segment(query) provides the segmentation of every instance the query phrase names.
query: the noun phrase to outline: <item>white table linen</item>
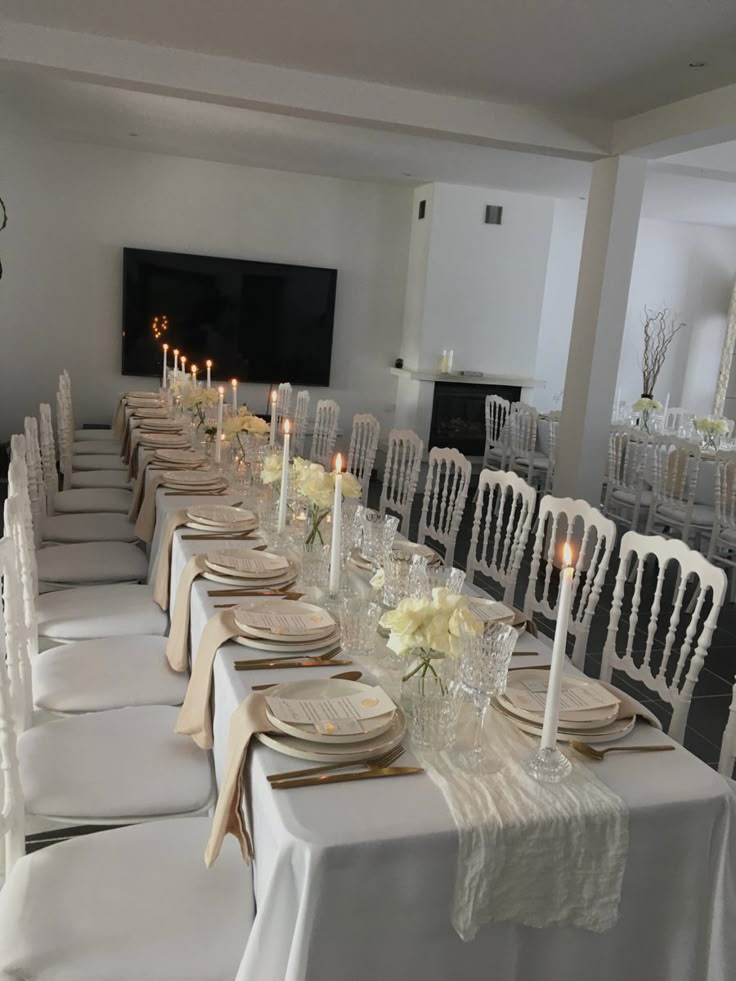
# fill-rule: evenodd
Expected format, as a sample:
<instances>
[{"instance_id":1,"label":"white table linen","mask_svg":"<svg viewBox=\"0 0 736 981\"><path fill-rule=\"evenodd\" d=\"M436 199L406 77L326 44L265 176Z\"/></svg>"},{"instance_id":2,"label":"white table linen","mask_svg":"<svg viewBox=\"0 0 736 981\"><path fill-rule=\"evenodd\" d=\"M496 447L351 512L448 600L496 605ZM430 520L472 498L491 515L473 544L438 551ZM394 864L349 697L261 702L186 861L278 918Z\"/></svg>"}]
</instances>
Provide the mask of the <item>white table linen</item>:
<instances>
[{"instance_id":1,"label":"white table linen","mask_svg":"<svg viewBox=\"0 0 736 981\"><path fill-rule=\"evenodd\" d=\"M511 981L618 981L645 978L649 981L728 981L736 959L736 936L732 926L736 905L736 797L719 775L682 748L660 756L613 754L594 766L595 774L624 801L629 811L629 851L618 924L603 934L561 926L542 929L495 923L485 927L471 944L460 941L449 920L458 861L458 831L441 792L429 776L273 792L265 775L294 767L293 760L259 745L253 753L250 768L257 915L238 974L238 981L393 981L418 976L424 981L493 977ZM242 646L230 642L221 648L214 662L214 755L217 778L221 779L230 715L254 684L274 681L273 671L235 672L232 661L243 656ZM192 589L191 630L193 649L218 601L206 595L213 584L199 580ZM212 545L183 540L177 530L172 551L172 590L188 557ZM549 652L543 642L524 634L523 647L540 651L542 656L516 659L518 666L547 663ZM640 726L626 741L638 744L663 740L661 733ZM158 490L159 514L186 504L186 498L167 498ZM315 669L293 670L289 680L314 676Z\"/></svg>"}]
</instances>

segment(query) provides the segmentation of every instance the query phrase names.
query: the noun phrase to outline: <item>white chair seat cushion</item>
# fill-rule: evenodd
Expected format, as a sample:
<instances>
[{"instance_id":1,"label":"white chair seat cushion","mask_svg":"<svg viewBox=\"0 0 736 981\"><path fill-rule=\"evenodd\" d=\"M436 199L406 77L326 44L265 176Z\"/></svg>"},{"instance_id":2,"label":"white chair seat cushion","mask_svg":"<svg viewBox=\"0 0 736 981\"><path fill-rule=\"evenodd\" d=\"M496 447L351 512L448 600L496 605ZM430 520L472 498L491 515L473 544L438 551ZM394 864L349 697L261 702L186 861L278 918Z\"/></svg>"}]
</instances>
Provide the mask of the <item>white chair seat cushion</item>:
<instances>
[{"instance_id":1,"label":"white chair seat cushion","mask_svg":"<svg viewBox=\"0 0 736 981\"><path fill-rule=\"evenodd\" d=\"M611 498L615 500L633 507L636 502L636 493L620 489L612 490ZM647 508L651 504L652 498L652 491L642 490L640 497L640 502L642 507Z\"/></svg>"},{"instance_id":2,"label":"white chair seat cushion","mask_svg":"<svg viewBox=\"0 0 736 981\"><path fill-rule=\"evenodd\" d=\"M140 548L131 543L109 541L105 542L90 542L51 546L36 551L39 582L82 585L101 583L111 583L140 582L146 579L148 570L148 559Z\"/></svg>"},{"instance_id":3,"label":"white chair seat cushion","mask_svg":"<svg viewBox=\"0 0 736 981\"><path fill-rule=\"evenodd\" d=\"M208 870L202 860L211 825L207 817L163 820L74 838L23 857L15 866L0 895L0 977L39 981L233 981L255 916L250 867L244 863L234 838L228 835L216 864Z\"/></svg>"},{"instance_id":4,"label":"white chair seat cushion","mask_svg":"<svg viewBox=\"0 0 736 981\"><path fill-rule=\"evenodd\" d=\"M539 469L545 468L549 465L549 460L547 456L536 451L529 455L523 455L514 457L514 465L519 466L519 465L524 466L528 465L529 457L531 454L534 468Z\"/></svg>"},{"instance_id":5,"label":"white chair seat cushion","mask_svg":"<svg viewBox=\"0 0 736 981\"><path fill-rule=\"evenodd\" d=\"M187 688L188 675L172 671L165 654L166 637L154 635L133 635L128 637L110 637L73 643L52 648L34 657L31 662L33 699L37 708L64 713L101 711L129 706L150 705L181 705Z\"/></svg>"},{"instance_id":6,"label":"white chair seat cushion","mask_svg":"<svg viewBox=\"0 0 736 981\"><path fill-rule=\"evenodd\" d=\"M137 819L198 811L207 805L212 793L213 781L209 755L197 746L192 739L173 732L180 709L166 706L141 706L67 717L28 729L18 738L18 756L20 777L27 812L91 824L96 820Z\"/></svg>"},{"instance_id":7,"label":"white chair seat cushion","mask_svg":"<svg viewBox=\"0 0 736 981\"><path fill-rule=\"evenodd\" d=\"M108 453L88 454L81 454L72 456L72 470L86 470L113 469L122 470L127 472L128 466L121 458L118 454L113 454L108 451Z\"/></svg>"},{"instance_id":8,"label":"white chair seat cushion","mask_svg":"<svg viewBox=\"0 0 736 981\"><path fill-rule=\"evenodd\" d=\"M46 542L66 543L111 541L126 542L133 542L137 540L134 523L123 513L71 513L44 518L42 525L42 540Z\"/></svg>"},{"instance_id":9,"label":"white chair seat cushion","mask_svg":"<svg viewBox=\"0 0 736 981\"><path fill-rule=\"evenodd\" d=\"M116 584L110 585L81 587L44 594L37 599L37 611L40 635L63 642L113 636L129 636L133 634L147 634L164 635L168 629L168 617L153 600L151 587L144 584Z\"/></svg>"},{"instance_id":10,"label":"white chair seat cushion","mask_svg":"<svg viewBox=\"0 0 736 981\"><path fill-rule=\"evenodd\" d=\"M120 441L118 435L111 429L90 428L86 429L78 429L74 431L74 441L97 441L104 440L119 445Z\"/></svg>"},{"instance_id":11,"label":"white chair seat cushion","mask_svg":"<svg viewBox=\"0 0 736 981\"><path fill-rule=\"evenodd\" d=\"M714 519L714 508L710 506L702 504L694 504L691 517L691 524L703 527L711 527ZM657 508L657 515L660 519L664 518L668 518L680 523L684 522L685 514L685 509L674 505L664 505Z\"/></svg>"},{"instance_id":12,"label":"white chair seat cushion","mask_svg":"<svg viewBox=\"0 0 736 981\"><path fill-rule=\"evenodd\" d=\"M132 485L125 470L93 470L91 471L78 471L72 474L71 481L71 489L82 488L120 488L129 489Z\"/></svg>"},{"instance_id":13,"label":"white chair seat cushion","mask_svg":"<svg viewBox=\"0 0 736 981\"><path fill-rule=\"evenodd\" d=\"M86 455L90 454L97 455L104 454L102 455L116 454L118 450L118 445L108 440L101 440L97 439L93 436L89 436L86 440L80 440L73 443L72 450L73 454Z\"/></svg>"},{"instance_id":14,"label":"white chair seat cushion","mask_svg":"<svg viewBox=\"0 0 736 981\"><path fill-rule=\"evenodd\" d=\"M94 512L123 513L127 515L130 509L132 501L132 491L116 488L89 488L61 491L54 496L54 506L57 513L77 513Z\"/></svg>"}]
</instances>

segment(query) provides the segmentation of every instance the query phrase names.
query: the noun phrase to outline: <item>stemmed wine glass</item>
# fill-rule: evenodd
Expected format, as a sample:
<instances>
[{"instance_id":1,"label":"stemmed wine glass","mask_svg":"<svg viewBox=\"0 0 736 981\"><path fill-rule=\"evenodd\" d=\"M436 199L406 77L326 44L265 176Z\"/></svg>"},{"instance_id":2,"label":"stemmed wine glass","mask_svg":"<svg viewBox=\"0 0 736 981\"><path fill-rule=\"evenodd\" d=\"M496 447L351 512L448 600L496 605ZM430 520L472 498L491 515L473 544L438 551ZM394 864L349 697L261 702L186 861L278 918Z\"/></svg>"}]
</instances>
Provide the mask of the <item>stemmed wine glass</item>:
<instances>
[{"instance_id":1,"label":"stemmed wine glass","mask_svg":"<svg viewBox=\"0 0 736 981\"><path fill-rule=\"evenodd\" d=\"M492 698L505 691L510 660L517 638L517 631L509 624L490 623L485 625L481 635L465 633L463 637L463 648L457 677L453 684L453 694L457 697L470 699L476 711L474 743L471 749L459 753L461 765L473 772L494 772L500 768L499 758L483 745L483 731L486 715Z\"/></svg>"}]
</instances>

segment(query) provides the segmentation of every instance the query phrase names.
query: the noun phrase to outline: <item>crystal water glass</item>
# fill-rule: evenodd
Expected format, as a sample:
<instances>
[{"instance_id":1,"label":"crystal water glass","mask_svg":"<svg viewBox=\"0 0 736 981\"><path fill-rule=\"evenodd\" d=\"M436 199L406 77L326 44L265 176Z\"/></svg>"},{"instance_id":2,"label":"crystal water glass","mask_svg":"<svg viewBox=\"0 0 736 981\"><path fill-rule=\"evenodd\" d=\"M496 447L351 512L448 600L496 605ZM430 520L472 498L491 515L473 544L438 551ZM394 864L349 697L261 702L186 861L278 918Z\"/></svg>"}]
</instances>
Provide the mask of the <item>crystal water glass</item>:
<instances>
[{"instance_id":1,"label":"crystal water glass","mask_svg":"<svg viewBox=\"0 0 736 981\"><path fill-rule=\"evenodd\" d=\"M341 513L341 547L343 560L347 560L355 548L360 545L362 533L362 505L344 500Z\"/></svg>"},{"instance_id":2,"label":"crystal water glass","mask_svg":"<svg viewBox=\"0 0 736 981\"><path fill-rule=\"evenodd\" d=\"M361 597L347 595L340 598L338 610L341 632L341 641L346 653L360 659L370 658L374 653L379 619L383 611L381 605Z\"/></svg>"},{"instance_id":3,"label":"crystal water glass","mask_svg":"<svg viewBox=\"0 0 736 981\"><path fill-rule=\"evenodd\" d=\"M462 652L453 689L456 697L471 700L476 712L474 742L471 751L461 754L463 765L474 771L491 771L499 768L498 758L483 746L483 731L486 715L492 698L502 693L506 687L510 661L517 638L517 632L510 624L485 624L482 634L478 635L465 632L462 639Z\"/></svg>"},{"instance_id":4,"label":"crystal water glass","mask_svg":"<svg viewBox=\"0 0 736 981\"><path fill-rule=\"evenodd\" d=\"M466 572L461 569L438 566L436 567L427 567L427 573L428 583L430 592L436 588L446 588L451 594L458 594L462 593L466 578Z\"/></svg>"},{"instance_id":5,"label":"crystal water glass","mask_svg":"<svg viewBox=\"0 0 736 981\"><path fill-rule=\"evenodd\" d=\"M409 597L420 598L428 595L428 586L426 576L426 557L403 552L388 552L385 557L383 566L384 572L384 590L383 603L389 607L396 607L402 599Z\"/></svg>"}]
</instances>

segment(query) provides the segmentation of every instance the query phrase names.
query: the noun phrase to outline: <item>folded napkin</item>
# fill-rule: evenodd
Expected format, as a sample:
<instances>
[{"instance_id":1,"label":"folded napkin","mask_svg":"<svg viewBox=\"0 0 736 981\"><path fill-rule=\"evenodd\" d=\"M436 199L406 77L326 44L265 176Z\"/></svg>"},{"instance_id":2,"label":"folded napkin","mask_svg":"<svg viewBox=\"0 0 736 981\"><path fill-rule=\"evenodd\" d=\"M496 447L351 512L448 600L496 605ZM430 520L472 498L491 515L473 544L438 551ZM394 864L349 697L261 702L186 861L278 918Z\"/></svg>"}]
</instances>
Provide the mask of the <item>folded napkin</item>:
<instances>
[{"instance_id":1,"label":"folded napkin","mask_svg":"<svg viewBox=\"0 0 736 981\"><path fill-rule=\"evenodd\" d=\"M171 513L167 516L165 526L162 534L153 581L153 600L164 610L168 610L171 564L171 553L174 534L176 529L187 523L188 513L185 508Z\"/></svg>"},{"instance_id":2,"label":"folded napkin","mask_svg":"<svg viewBox=\"0 0 736 981\"><path fill-rule=\"evenodd\" d=\"M616 718L619 719L629 718L633 716L661 730L663 728L659 719L648 709L633 697L611 684L601 681L597 681L602 687L611 692L619 699L619 708Z\"/></svg>"},{"instance_id":3,"label":"folded napkin","mask_svg":"<svg viewBox=\"0 0 736 981\"><path fill-rule=\"evenodd\" d=\"M193 557L188 561L183 571L178 585L174 604L169 636L167 641L166 654L170 665L174 671L181 672L186 671L188 664L188 640L190 620L191 587L195 579L207 569L206 561L206 555L202 554Z\"/></svg>"},{"instance_id":4,"label":"folded napkin","mask_svg":"<svg viewBox=\"0 0 736 981\"><path fill-rule=\"evenodd\" d=\"M114 414L112 424L112 428L116 435L122 438L125 425L125 414L126 400L124 395L121 395L118 401Z\"/></svg>"},{"instance_id":5,"label":"folded napkin","mask_svg":"<svg viewBox=\"0 0 736 981\"><path fill-rule=\"evenodd\" d=\"M265 697L261 693L251 692L240 704L231 717L226 755L224 777L220 786L209 839L205 853L205 863L209 868L218 857L225 835L232 834L239 840L243 856L248 862L253 856L253 844L247 827L246 808L242 807L245 790L244 771L248 748L255 733L274 731L267 718Z\"/></svg>"},{"instance_id":6,"label":"folded napkin","mask_svg":"<svg viewBox=\"0 0 736 981\"><path fill-rule=\"evenodd\" d=\"M155 475L152 479L147 480L144 473L143 480L144 484L143 497L143 504L139 506L140 510L135 509L135 497L129 515L131 520L137 517L135 529L136 536L145 542L150 544L154 535L156 516L156 494L159 487L163 482L164 473Z\"/></svg>"},{"instance_id":7,"label":"folded napkin","mask_svg":"<svg viewBox=\"0 0 736 981\"><path fill-rule=\"evenodd\" d=\"M191 735L197 745L204 749L211 749L213 744L212 718L210 704L213 667L217 651L223 644L242 633L236 623L233 610L224 610L208 621L202 633L194 661L190 680L175 728L176 733Z\"/></svg>"}]
</instances>

